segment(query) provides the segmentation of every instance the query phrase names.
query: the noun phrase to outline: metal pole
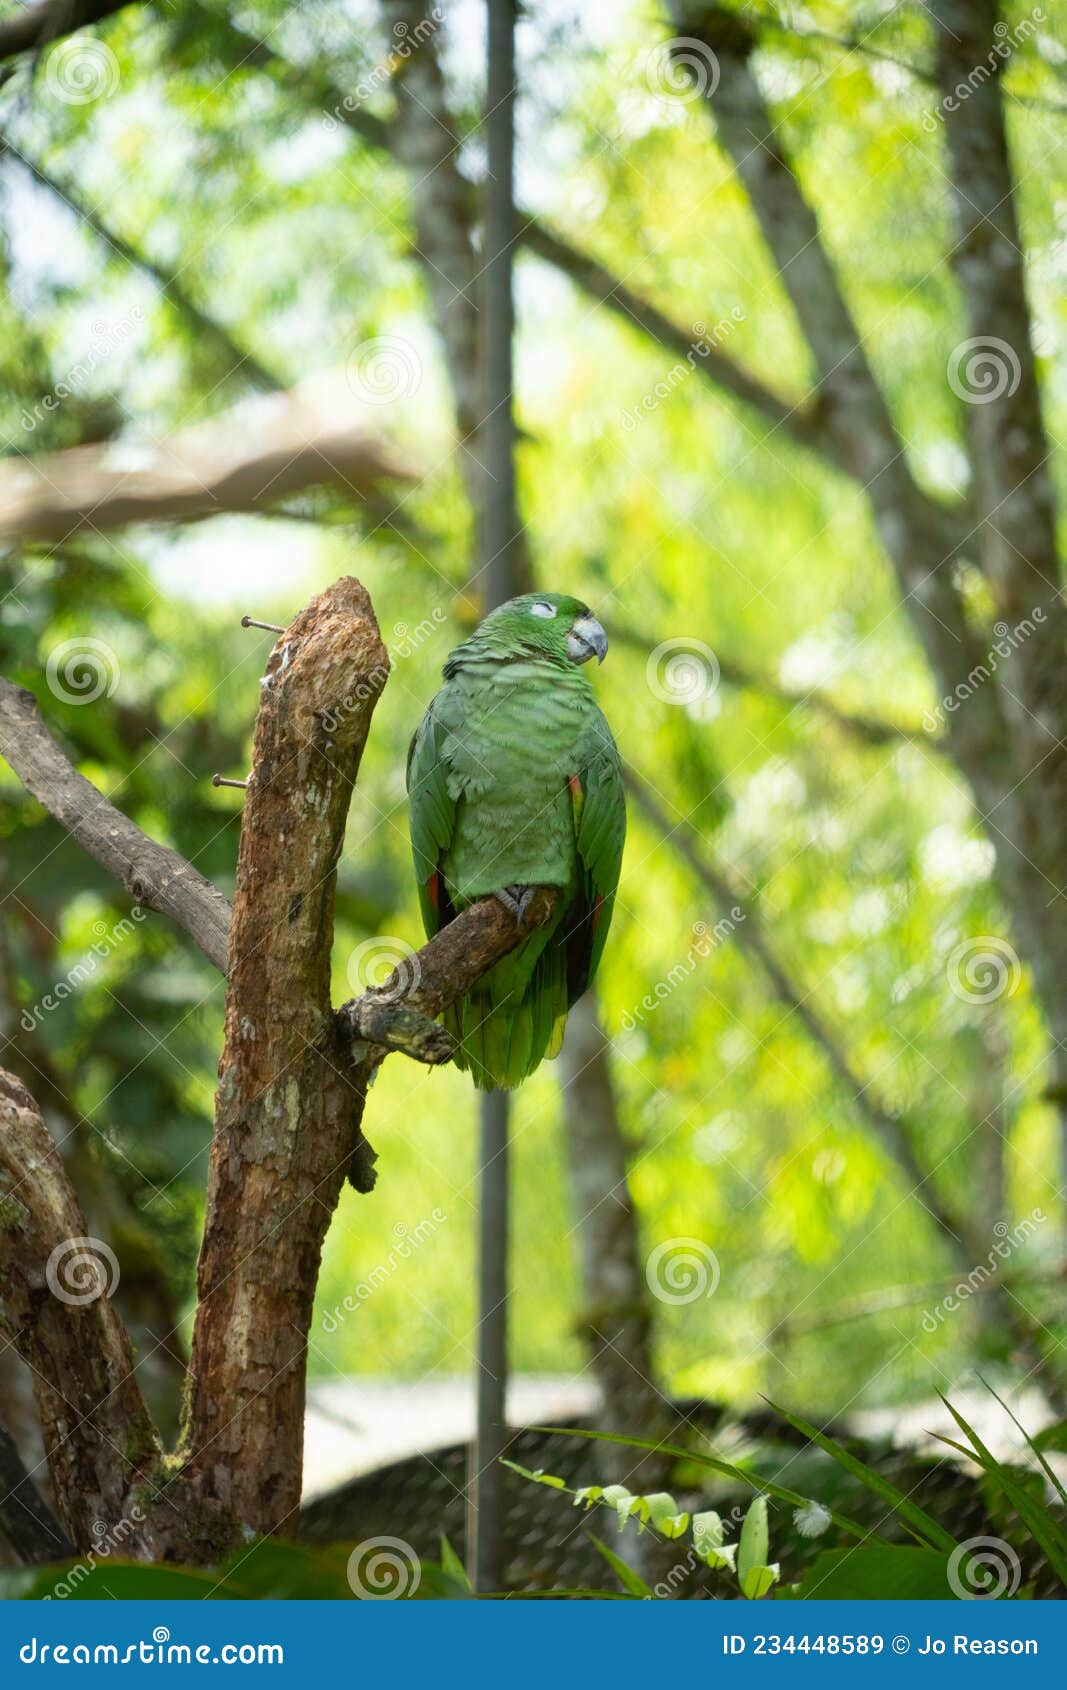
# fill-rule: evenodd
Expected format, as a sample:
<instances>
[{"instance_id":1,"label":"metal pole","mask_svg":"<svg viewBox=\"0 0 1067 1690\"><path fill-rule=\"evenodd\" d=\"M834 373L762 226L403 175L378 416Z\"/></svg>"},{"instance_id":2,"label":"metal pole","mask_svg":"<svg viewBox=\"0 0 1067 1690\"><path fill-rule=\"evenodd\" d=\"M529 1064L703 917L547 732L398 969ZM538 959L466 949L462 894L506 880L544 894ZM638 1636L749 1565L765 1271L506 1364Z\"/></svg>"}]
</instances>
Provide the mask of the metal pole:
<instances>
[{"instance_id":1,"label":"metal pole","mask_svg":"<svg viewBox=\"0 0 1067 1690\"><path fill-rule=\"evenodd\" d=\"M514 0L487 0L488 36L486 118L488 169L485 202L485 262L482 329L484 475L480 557L485 609L489 610L518 592L517 569L519 527L515 492L512 378L513 303L512 294L514 111ZM508 1184L508 1095L497 1090L481 1097L480 1124L479 1309L476 1437L472 1452L468 1541L469 1572L476 1591L499 1590L504 1584L503 1471L498 1460L506 1445L509 1193Z\"/></svg>"}]
</instances>

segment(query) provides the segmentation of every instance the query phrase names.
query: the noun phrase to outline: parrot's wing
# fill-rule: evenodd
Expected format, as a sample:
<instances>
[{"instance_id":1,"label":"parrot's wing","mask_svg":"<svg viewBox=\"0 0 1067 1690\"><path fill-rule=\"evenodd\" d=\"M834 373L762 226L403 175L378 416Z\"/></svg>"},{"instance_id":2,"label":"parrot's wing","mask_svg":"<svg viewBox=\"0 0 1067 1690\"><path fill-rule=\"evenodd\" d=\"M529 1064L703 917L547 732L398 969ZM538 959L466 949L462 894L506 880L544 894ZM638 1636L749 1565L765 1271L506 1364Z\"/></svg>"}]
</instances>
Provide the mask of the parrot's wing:
<instances>
[{"instance_id":1,"label":"parrot's wing","mask_svg":"<svg viewBox=\"0 0 1067 1690\"><path fill-rule=\"evenodd\" d=\"M625 801L620 758L605 717L597 709L580 743L579 768L570 783L574 812L580 888L579 907L566 935L568 1003L573 1004L594 978L607 938L620 871L626 830Z\"/></svg>"},{"instance_id":2,"label":"parrot's wing","mask_svg":"<svg viewBox=\"0 0 1067 1690\"><path fill-rule=\"evenodd\" d=\"M422 917L427 936L431 937L453 917L444 883L440 860L452 841L455 823L455 803L448 791L447 772L441 749L446 732L439 720L436 698L431 704L411 741L407 764L407 785L409 797L409 824Z\"/></svg>"}]
</instances>

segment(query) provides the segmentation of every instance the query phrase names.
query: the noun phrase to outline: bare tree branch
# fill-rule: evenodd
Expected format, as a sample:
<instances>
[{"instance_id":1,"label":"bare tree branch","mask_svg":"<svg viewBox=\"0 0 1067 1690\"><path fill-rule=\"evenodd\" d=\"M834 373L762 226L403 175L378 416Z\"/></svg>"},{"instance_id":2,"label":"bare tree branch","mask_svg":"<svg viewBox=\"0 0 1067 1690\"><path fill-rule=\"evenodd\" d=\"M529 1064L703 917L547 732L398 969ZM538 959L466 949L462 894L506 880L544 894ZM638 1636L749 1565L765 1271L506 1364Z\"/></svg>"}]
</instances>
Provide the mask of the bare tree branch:
<instances>
[{"instance_id":1,"label":"bare tree branch","mask_svg":"<svg viewBox=\"0 0 1067 1690\"><path fill-rule=\"evenodd\" d=\"M205 338L218 350L228 367L227 374L241 376L252 386L268 392L281 390L284 384L251 352L239 346L231 334L195 302L177 273L162 266L132 245L103 219L74 186L34 161L23 149L7 141L0 141L0 151L15 160L37 185L52 193L93 234L117 257L150 278L176 313L197 335Z\"/></svg>"},{"instance_id":2,"label":"bare tree branch","mask_svg":"<svg viewBox=\"0 0 1067 1690\"><path fill-rule=\"evenodd\" d=\"M106 530L137 522L182 522L225 512L248 511L311 486L333 483L362 495L384 480L413 480L414 471L394 460L361 429L354 426L328 428L298 389L282 397L257 401L267 409L253 426L247 412L224 416L144 448L117 444L77 447L39 459L0 462L0 543L57 542L83 529Z\"/></svg>"},{"instance_id":3,"label":"bare tree branch","mask_svg":"<svg viewBox=\"0 0 1067 1690\"><path fill-rule=\"evenodd\" d=\"M26 52L41 49L55 40L98 22L140 0L38 0L35 4L26 5L18 14L0 20L0 62Z\"/></svg>"},{"instance_id":4,"label":"bare tree branch","mask_svg":"<svg viewBox=\"0 0 1067 1690\"><path fill-rule=\"evenodd\" d=\"M591 298L623 318L674 356L691 360L693 369L716 388L755 410L775 430L794 443L830 459L835 468L851 475L856 472L848 454L816 410L788 402L727 356L707 334L678 323L616 276L604 265L547 228L543 222L529 215L521 221L517 236L527 250L559 270Z\"/></svg>"},{"instance_id":5,"label":"bare tree branch","mask_svg":"<svg viewBox=\"0 0 1067 1690\"><path fill-rule=\"evenodd\" d=\"M0 751L24 785L90 856L111 872L137 902L172 919L221 971L225 972L230 909L224 895L178 853L151 840L75 769L45 727L33 695L0 677Z\"/></svg>"},{"instance_id":6,"label":"bare tree branch","mask_svg":"<svg viewBox=\"0 0 1067 1690\"><path fill-rule=\"evenodd\" d=\"M471 424L477 425L477 384L460 370L477 351L472 289L480 264L471 233L477 214L478 188L458 171L455 158L458 131L444 101L444 87L428 41L406 62L397 84L400 115L390 124L383 123L343 90L323 66L295 66L265 41L216 14L210 6L196 4L212 28L231 42L236 62L270 72L282 87L326 111L367 144L393 153L408 168L418 189L415 210L418 256L422 257L455 388L460 431L467 444L463 461L472 498L478 473ZM850 457L816 412L792 405L731 360L712 341L679 324L613 274L610 269L529 213L521 214L515 238L530 252L554 266L592 299L610 309L676 357L693 355L695 369L713 386L752 407L790 440L829 459L837 469L853 474ZM387 0L389 9L403 14L400 21L425 18L424 8L410 0Z\"/></svg>"}]
</instances>

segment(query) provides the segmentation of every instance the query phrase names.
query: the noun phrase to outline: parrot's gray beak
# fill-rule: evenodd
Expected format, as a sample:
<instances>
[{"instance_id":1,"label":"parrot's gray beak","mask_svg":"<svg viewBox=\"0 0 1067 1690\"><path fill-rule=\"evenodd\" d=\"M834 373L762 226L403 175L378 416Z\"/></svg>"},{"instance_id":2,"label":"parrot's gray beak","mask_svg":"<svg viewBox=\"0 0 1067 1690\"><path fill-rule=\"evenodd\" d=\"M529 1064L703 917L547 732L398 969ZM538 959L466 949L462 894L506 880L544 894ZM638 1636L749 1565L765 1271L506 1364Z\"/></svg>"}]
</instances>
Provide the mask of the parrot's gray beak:
<instances>
[{"instance_id":1,"label":"parrot's gray beak","mask_svg":"<svg viewBox=\"0 0 1067 1690\"><path fill-rule=\"evenodd\" d=\"M594 617L588 615L577 618L567 638L568 655L573 663L580 664L585 662L595 655L599 663L603 663L608 647L608 640L602 625Z\"/></svg>"}]
</instances>

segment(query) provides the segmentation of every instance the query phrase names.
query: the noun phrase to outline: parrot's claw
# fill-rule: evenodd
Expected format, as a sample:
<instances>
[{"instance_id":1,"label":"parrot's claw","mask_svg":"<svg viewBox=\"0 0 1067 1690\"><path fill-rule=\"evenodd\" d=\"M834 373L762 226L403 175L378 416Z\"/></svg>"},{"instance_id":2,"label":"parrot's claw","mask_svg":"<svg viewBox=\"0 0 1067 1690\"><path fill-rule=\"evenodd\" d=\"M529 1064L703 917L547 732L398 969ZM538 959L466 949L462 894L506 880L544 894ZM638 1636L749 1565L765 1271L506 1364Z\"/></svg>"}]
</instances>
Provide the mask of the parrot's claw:
<instances>
[{"instance_id":1,"label":"parrot's claw","mask_svg":"<svg viewBox=\"0 0 1067 1690\"><path fill-rule=\"evenodd\" d=\"M526 912L534 895L534 888L516 884L499 889L494 895L510 913L515 916L517 925L521 926Z\"/></svg>"}]
</instances>

